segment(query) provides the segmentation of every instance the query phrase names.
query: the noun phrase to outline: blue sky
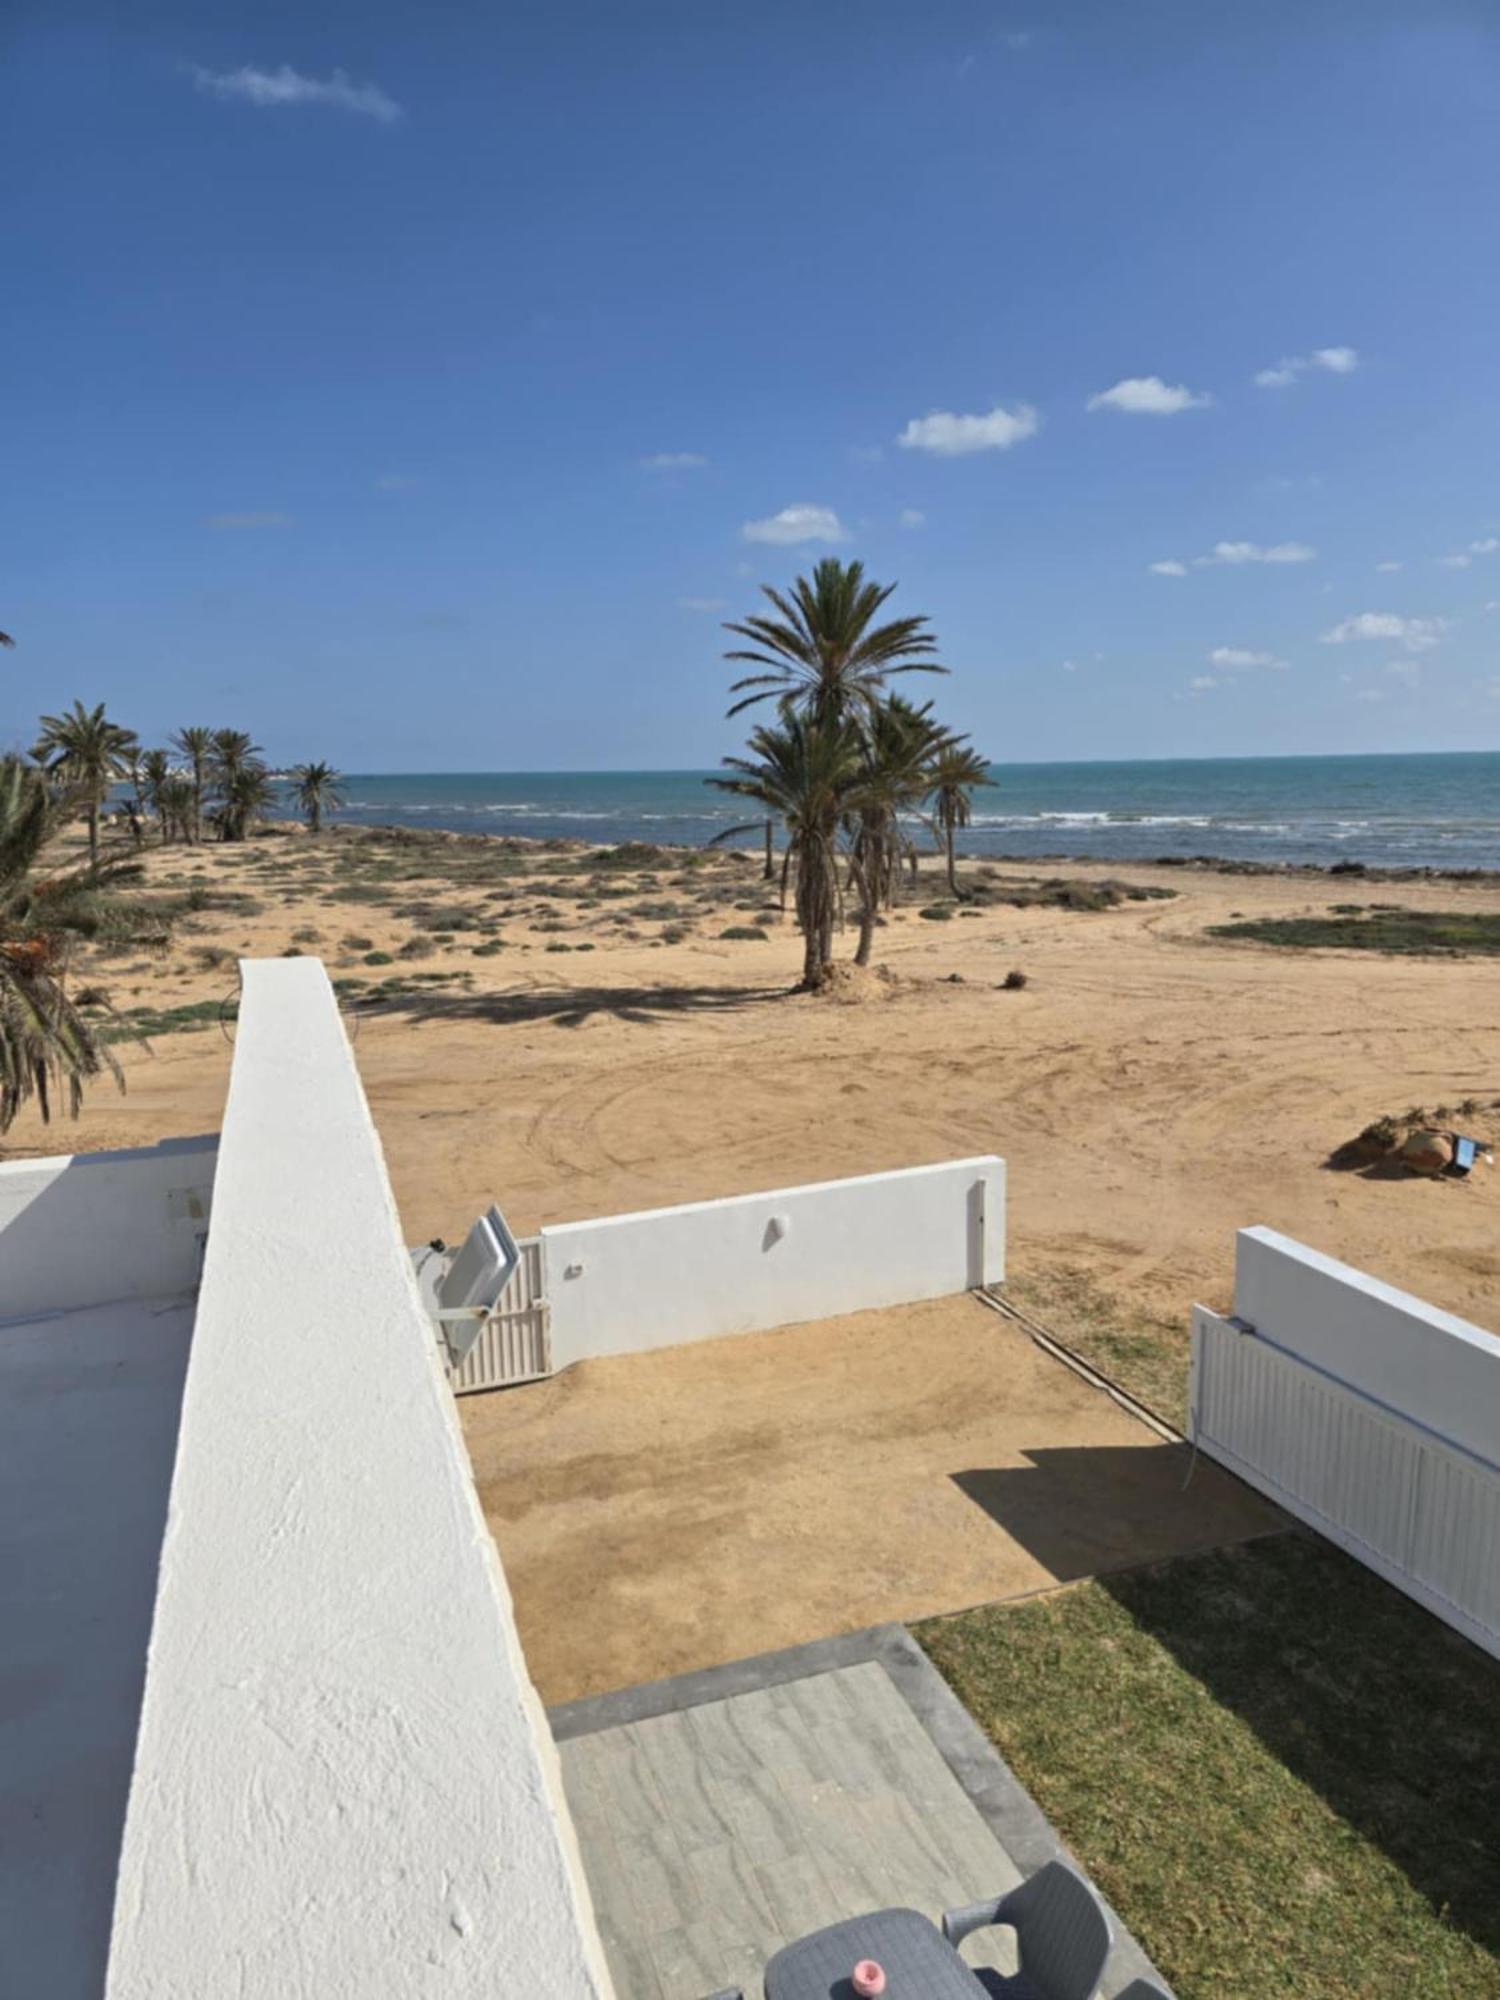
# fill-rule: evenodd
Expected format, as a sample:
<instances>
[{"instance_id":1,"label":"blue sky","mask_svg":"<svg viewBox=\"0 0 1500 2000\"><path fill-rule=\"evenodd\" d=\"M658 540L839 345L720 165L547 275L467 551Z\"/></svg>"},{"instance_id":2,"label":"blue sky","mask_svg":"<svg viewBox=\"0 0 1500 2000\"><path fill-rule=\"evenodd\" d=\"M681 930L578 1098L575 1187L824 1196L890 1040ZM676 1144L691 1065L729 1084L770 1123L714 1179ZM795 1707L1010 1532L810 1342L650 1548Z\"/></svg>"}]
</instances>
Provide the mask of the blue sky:
<instances>
[{"instance_id":1,"label":"blue sky","mask_svg":"<svg viewBox=\"0 0 1500 2000\"><path fill-rule=\"evenodd\" d=\"M28 740L41 708L100 698L151 741L185 720L250 727L276 759L325 755L348 770L696 766L732 748L718 622L831 549L900 582L898 605L932 615L954 673L941 706L1001 760L1500 747L1500 16L1491 5L973 0L471 5L137 0L105 8L12 0L5 30L5 433L0 622L20 643L0 664L0 743Z\"/></svg>"}]
</instances>

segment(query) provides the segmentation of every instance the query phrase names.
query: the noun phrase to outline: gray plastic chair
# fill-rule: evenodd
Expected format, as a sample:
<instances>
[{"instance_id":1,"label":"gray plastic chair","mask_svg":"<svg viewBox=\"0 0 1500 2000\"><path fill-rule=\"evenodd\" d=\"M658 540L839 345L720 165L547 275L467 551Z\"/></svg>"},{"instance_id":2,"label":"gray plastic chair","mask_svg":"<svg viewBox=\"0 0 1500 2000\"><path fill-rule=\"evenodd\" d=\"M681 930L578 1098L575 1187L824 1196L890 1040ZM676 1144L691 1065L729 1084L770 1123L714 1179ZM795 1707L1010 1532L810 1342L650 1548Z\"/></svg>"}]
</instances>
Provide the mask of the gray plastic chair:
<instances>
[{"instance_id":1,"label":"gray plastic chair","mask_svg":"<svg viewBox=\"0 0 1500 2000\"><path fill-rule=\"evenodd\" d=\"M1075 1870L1054 1860L1003 1897L945 1913L941 1923L944 1936L955 1946L977 1929L995 1925L1010 1926L1016 1933L1020 1972L1009 1979L987 1973L986 1982L998 1993L1019 2000L1093 2000L1113 1941L1109 1924L1094 1892Z\"/></svg>"},{"instance_id":2,"label":"gray plastic chair","mask_svg":"<svg viewBox=\"0 0 1500 2000\"><path fill-rule=\"evenodd\" d=\"M1134 1980L1116 1996L1116 2000L1172 2000L1166 1989L1153 1981L1143 1978L1139 1978Z\"/></svg>"}]
</instances>

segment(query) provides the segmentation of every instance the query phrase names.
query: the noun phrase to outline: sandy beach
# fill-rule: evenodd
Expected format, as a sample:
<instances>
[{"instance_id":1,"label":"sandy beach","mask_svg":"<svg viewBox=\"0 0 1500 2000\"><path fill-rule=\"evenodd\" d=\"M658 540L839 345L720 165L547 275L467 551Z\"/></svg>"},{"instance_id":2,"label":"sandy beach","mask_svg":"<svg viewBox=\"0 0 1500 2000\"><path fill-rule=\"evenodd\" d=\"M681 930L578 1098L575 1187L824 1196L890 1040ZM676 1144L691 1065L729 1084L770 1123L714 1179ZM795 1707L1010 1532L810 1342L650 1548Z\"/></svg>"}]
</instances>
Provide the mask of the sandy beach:
<instances>
[{"instance_id":1,"label":"sandy beach","mask_svg":"<svg viewBox=\"0 0 1500 2000\"><path fill-rule=\"evenodd\" d=\"M639 856L439 836L275 833L243 845L148 850L148 892L189 901L160 955L83 953L74 989L97 985L150 1039L118 1043L129 1089L95 1086L79 1123L21 1118L2 1156L135 1145L218 1126L231 1051L215 1010L234 995L236 954L319 953L342 983L355 1047L410 1241L456 1236L491 1198L522 1232L558 1220L996 1150L1009 1160L1011 1286L1023 1306L1171 1408L1192 1300L1227 1300L1236 1227L1266 1222L1486 1325L1500 1318L1499 1182L1482 1168L1466 1182L1373 1176L1329 1167L1329 1154L1380 1114L1480 1100L1466 1126L1492 1135L1500 1118L1500 1026L1493 959L1286 949L1210 936L1231 918L1303 915L1383 900L1417 910L1490 911L1500 898L1494 883L1401 883L1156 866L993 865L964 876L985 897L1030 896L1049 877L1163 893L1101 908L950 904L934 859L876 939L881 966L837 996L791 996L800 944L755 856L664 850Z\"/></svg>"}]
</instances>

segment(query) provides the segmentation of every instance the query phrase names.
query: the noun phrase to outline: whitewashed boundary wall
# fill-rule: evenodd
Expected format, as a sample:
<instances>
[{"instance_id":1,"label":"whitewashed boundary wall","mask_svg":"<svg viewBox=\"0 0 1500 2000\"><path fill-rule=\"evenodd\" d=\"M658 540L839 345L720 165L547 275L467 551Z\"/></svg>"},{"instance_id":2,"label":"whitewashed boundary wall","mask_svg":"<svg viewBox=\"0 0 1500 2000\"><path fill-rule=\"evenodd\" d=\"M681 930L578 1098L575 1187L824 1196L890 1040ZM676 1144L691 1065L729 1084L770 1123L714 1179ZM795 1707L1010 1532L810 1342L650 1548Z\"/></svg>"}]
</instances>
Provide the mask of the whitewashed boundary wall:
<instances>
[{"instance_id":1,"label":"whitewashed boundary wall","mask_svg":"<svg viewBox=\"0 0 1500 2000\"><path fill-rule=\"evenodd\" d=\"M1267 1229L1240 1232L1234 1319L1194 1308L1189 1428L1195 1444L1494 1655L1500 1650L1500 1339Z\"/></svg>"},{"instance_id":2,"label":"whitewashed boundary wall","mask_svg":"<svg viewBox=\"0 0 1500 2000\"><path fill-rule=\"evenodd\" d=\"M164 1141L151 1147L0 1164L0 1318L89 1307L131 1298L163 1297L193 1290L198 1281L212 1195L218 1140L211 1136Z\"/></svg>"},{"instance_id":3,"label":"whitewashed boundary wall","mask_svg":"<svg viewBox=\"0 0 1500 2000\"><path fill-rule=\"evenodd\" d=\"M243 1000L218 1166L213 1219L190 1356L114 1915L106 2000L242 1994L308 2000L494 2000L504 1995L596 2000L611 1993L550 1735L522 1657L504 1581L401 1234L377 1138L323 966L306 959L243 964Z\"/></svg>"},{"instance_id":4,"label":"whitewashed boundary wall","mask_svg":"<svg viewBox=\"0 0 1500 2000\"><path fill-rule=\"evenodd\" d=\"M1234 1315L1298 1357L1489 1462L1500 1464L1500 1337L1270 1229L1257 1226L1237 1232Z\"/></svg>"},{"instance_id":5,"label":"whitewashed boundary wall","mask_svg":"<svg viewBox=\"0 0 1500 2000\"><path fill-rule=\"evenodd\" d=\"M554 1370L591 1356L627 1353L932 1298L1003 1281L1005 1267L1005 1165L992 1155L546 1228L541 1233L545 1293L551 1313L551 1357Z\"/></svg>"}]
</instances>

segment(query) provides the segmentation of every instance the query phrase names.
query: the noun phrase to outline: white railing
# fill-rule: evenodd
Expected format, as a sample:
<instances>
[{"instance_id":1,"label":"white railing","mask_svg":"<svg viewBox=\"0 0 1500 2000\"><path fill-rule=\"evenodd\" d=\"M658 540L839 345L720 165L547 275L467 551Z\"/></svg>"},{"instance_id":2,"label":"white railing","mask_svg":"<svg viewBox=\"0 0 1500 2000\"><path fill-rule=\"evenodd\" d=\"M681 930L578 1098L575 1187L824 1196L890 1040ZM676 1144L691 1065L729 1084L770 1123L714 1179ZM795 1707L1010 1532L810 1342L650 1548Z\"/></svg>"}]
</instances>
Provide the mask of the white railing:
<instances>
[{"instance_id":1,"label":"white railing","mask_svg":"<svg viewBox=\"0 0 1500 2000\"><path fill-rule=\"evenodd\" d=\"M1197 1446L1391 1582L1487 1651L1500 1658L1500 1469L1246 1326L1197 1306L1193 1318L1190 1434Z\"/></svg>"}]
</instances>

